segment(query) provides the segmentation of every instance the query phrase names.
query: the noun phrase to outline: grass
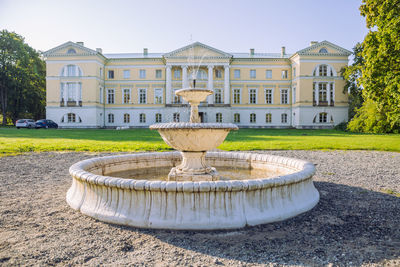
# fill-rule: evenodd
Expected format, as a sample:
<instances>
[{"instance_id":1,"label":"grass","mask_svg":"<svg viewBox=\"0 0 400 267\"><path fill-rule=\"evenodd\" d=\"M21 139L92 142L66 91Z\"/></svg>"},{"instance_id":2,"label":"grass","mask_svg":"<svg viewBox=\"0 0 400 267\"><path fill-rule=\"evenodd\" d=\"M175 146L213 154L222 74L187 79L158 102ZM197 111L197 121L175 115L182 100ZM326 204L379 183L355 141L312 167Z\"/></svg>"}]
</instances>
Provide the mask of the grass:
<instances>
[{"instance_id":1,"label":"grass","mask_svg":"<svg viewBox=\"0 0 400 267\"><path fill-rule=\"evenodd\" d=\"M114 130L108 129L19 129L7 128L0 128L0 155L13 155L28 152L57 151L75 151L108 152L151 151L161 151L172 150L164 142L156 131L145 129ZM373 134L357 134L331 130L298 130L292 129L288 130L272 129L242 129L230 133L225 141L219 148L223 150L371 150L394 151L400 152L400 134L377 135Z\"/></svg>"}]
</instances>

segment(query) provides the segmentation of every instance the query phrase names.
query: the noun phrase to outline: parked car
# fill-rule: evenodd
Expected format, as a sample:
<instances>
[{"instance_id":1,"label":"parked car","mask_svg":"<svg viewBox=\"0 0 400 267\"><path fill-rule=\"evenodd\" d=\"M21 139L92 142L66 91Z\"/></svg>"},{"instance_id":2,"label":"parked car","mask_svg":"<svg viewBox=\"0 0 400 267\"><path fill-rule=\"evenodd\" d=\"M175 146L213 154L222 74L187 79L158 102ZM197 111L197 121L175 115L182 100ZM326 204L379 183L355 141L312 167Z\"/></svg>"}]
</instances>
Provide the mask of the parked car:
<instances>
[{"instance_id":1,"label":"parked car","mask_svg":"<svg viewBox=\"0 0 400 267\"><path fill-rule=\"evenodd\" d=\"M35 121L32 119L21 119L16 121L16 127L17 129L22 128L35 128L36 126Z\"/></svg>"},{"instance_id":2,"label":"parked car","mask_svg":"<svg viewBox=\"0 0 400 267\"><path fill-rule=\"evenodd\" d=\"M58 128L58 124L51 120L43 119L36 121L36 126L34 127L39 128L56 128L56 129Z\"/></svg>"}]
</instances>

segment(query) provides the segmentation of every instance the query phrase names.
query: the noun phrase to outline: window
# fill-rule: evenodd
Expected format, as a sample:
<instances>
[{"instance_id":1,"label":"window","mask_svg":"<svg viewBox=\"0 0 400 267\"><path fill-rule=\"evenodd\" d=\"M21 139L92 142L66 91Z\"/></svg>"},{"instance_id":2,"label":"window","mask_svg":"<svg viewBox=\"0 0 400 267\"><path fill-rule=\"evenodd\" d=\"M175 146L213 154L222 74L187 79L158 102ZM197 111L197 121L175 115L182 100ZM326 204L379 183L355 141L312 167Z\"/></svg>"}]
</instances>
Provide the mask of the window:
<instances>
[{"instance_id":1,"label":"window","mask_svg":"<svg viewBox=\"0 0 400 267\"><path fill-rule=\"evenodd\" d=\"M178 89L174 89L174 100L174 104L181 104L182 102L182 98L181 96L177 96L175 93L177 90L180 90Z\"/></svg>"},{"instance_id":2,"label":"window","mask_svg":"<svg viewBox=\"0 0 400 267\"><path fill-rule=\"evenodd\" d=\"M222 78L222 71L219 69L215 69L215 77L218 78Z\"/></svg>"},{"instance_id":3,"label":"window","mask_svg":"<svg viewBox=\"0 0 400 267\"><path fill-rule=\"evenodd\" d=\"M328 53L327 49L325 48L321 48L319 51L319 53Z\"/></svg>"},{"instance_id":4,"label":"window","mask_svg":"<svg viewBox=\"0 0 400 267\"><path fill-rule=\"evenodd\" d=\"M331 104L335 103L334 102L334 84L332 83L330 83L330 96Z\"/></svg>"},{"instance_id":5,"label":"window","mask_svg":"<svg viewBox=\"0 0 400 267\"><path fill-rule=\"evenodd\" d=\"M163 102L163 89L161 88L158 88L154 89L154 103L157 104L162 104Z\"/></svg>"},{"instance_id":6,"label":"window","mask_svg":"<svg viewBox=\"0 0 400 267\"><path fill-rule=\"evenodd\" d=\"M110 113L108 115L108 123L114 123L114 114Z\"/></svg>"},{"instance_id":7,"label":"window","mask_svg":"<svg viewBox=\"0 0 400 267\"><path fill-rule=\"evenodd\" d=\"M76 115L73 113L69 113L67 114L68 122L68 123L72 123L76 122Z\"/></svg>"},{"instance_id":8,"label":"window","mask_svg":"<svg viewBox=\"0 0 400 267\"><path fill-rule=\"evenodd\" d=\"M327 113L323 112L321 113L319 113L319 123L326 123L327 121Z\"/></svg>"},{"instance_id":9,"label":"window","mask_svg":"<svg viewBox=\"0 0 400 267\"><path fill-rule=\"evenodd\" d=\"M114 89L107 89L107 104L114 104Z\"/></svg>"},{"instance_id":10,"label":"window","mask_svg":"<svg viewBox=\"0 0 400 267\"><path fill-rule=\"evenodd\" d=\"M129 89L123 89L123 104L128 104L130 103L131 95L131 90Z\"/></svg>"},{"instance_id":11,"label":"window","mask_svg":"<svg viewBox=\"0 0 400 267\"><path fill-rule=\"evenodd\" d=\"M102 87L100 87L99 90L99 103L103 104L104 100L104 92Z\"/></svg>"},{"instance_id":12,"label":"window","mask_svg":"<svg viewBox=\"0 0 400 267\"><path fill-rule=\"evenodd\" d=\"M320 104L322 102L327 102L327 84L325 83L319 83L318 87L319 91L319 100Z\"/></svg>"},{"instance_id":13,"label":"window","mask_svg":"<svg viewBox=\"0 0 400 267\"><path fill-rule=\"evenodd\" d=\"M221 104L222 102L222 90L220 89L214 89L214 103L217 104Z\"/></svg>"},{"instance_id":14,"label":"window","mask_svg":"<svg viewBox=\"0 0 400 267\"><path fill-rule=\"evenodd\" d=\"M146 70L142 69L140 70L139 71L139 78L142 79L146 78Z\"/></svg>"},{"instance_id":15,"label":"window","mask_svg":"<svg viewBox=\"0 0 400 267\"><path fill-rule=\"evenodd\" d=\"M250 70L250 78L255 79L256 77L256 70Z\"/></svg>"},{"instance_id":16,"label":"window","mask_svg":"<svg viewBox=\"0 0 400 267\"><path fill-rule=\"evenodd\" d=\"M241 100L241 90L239 89L233 89L233 103L236 104L240 104Z\"/></svg>"},{"instance_id":17,"label":"window","mask_svg":"<svg viewBox=\"0 0 400 267\"><path fill-rule=\"evenodd\" d=\"M80 68L76 65L68 65L63 67L61 72L61 76L68 77L75 77L82 76L82 72Z\"/></svg>"},{"instance_id":18,"label":"window","mask_svg":"<svg viewBox=\"0 0 400 267\"><path fill-rule=\"evenodd\" d=\"M293 68L293 77L296 77L296 68Z\"/></svg>"},{"instance_id":19,"label":"window","mask_svg":"<svg viewBox=\"0 0 400 267\"><path fill-rule=\"evenodd\" d=\"M173 113L173 122L180 122L180 114L178 113Z\"/></svg>"},{"instance_id":20,"label":"window","mask_svg":"<svg viewBox=\"0 0 400 267\"><path fill-rule=\"evenodd\" d=\"M72 48L70 48L69 50L68 48L67 54L76 54L76 50Z\"/></svg>"},{"instance_id":21,"label":"window","mask_svg":"<svg viewBox=\"0 0 400 267\"><path fill-rule=\"evenodd\" d=\"M266 70L266 79L272 79L272 70Z\"/></svg>"},{"instance_id":22,"label":"window","mask_svg":"<svg viewBox=\"0 0 400 267\"><path fill-rule=\"evenodd\" d=\"M283 70L282 73L282 79L287 79L288 77L288 71L287 70Z\"/></svg>"},{"instance_id":23,"label":"window","mask_svg":"<svg viewBox=\"0 0 400 267\"><path fill-rule=\"evenodd\" d=\"M257 100L257 90L255 89L249 89L249 103L252 104L256 104Z\"/></svg>"},{"instance_id":24,"label":"window","mask_svg":"<svg viewBox=\"0 0 400 267\"><path fill-rule=\"evenodd\" d=\"M273 89L265 89L265 98L266 104L273 104Z\"/></svg>"},{"instance_id":25,"label":"window","mask_svg":"<svg viewBox=\"0 0 400 267\"><path fill-rule=\"evenodd\" d=\"M146 95L147 90L145 89L139 89L139 104L146 104L147 102L147 93Z\"/></svg>"},{"instance_id":26,"label":"window","mask_svg":"<svg viewBox=\"0 0 400 267\"><path fill-rule=\"evenodd\" d=\"M124 70L123 73L123 78L125 79L129 79L130 77L130 70Z\"/></svg>"},{"instance_id":27,"label":"window","mask_svg":"<svg viewBox=\"0 0 400 267\"><path fill-rule=\"evenodd\" d=\"M283 123L287 123L287 115L288 114L284 113L282 114L281 115L281 122Z\"/></svg>"},{"instance_id":28,"label":"window","mask_svg":"<svg viewBox=\"0 0 400 267\"><path fill-rule=\"evenodd\" d=\"M156 70L156 78L158 79L162 78L162 70L160 69L158 70Z\"/></svg>"},{"instance_id":29,"label":"window","mask_svg":"<svg viewBox=\"0 0 400 267\"><path fill-rule=\"evenodd\" d=\"M234 116L234 123L240 123L240 114L239 113L235 113Z\"/></svg>"},{"instance_id":30,"label":"window","mask_svg":"<svg viewBox=\"0 0 400 267\"><path fill-rule=\"evenodd\" d=\"M216 122L218 123L222 123L222 113L216 113Z\"/></svg>"},{"instance_id":31,"label":"window","mask_svg":"<svg viewBox=\"0 0 400 267\"><path fill-rule=\"evenodd\" d=\"M174 72L174 78L176 79L180 79L181 77L181 73L180 69L175 69Z\"/></svg>"},{"instance_id":32,"label":"window","mask_svg":"<svg viewBox=\"0 0 400 267\"><path fill-rule=\"evenodd\" d=\"M126 113L124 115L124 123L130 123L130 115Z\"/></svg>"},{"instance_id":33,"label":"window","mask_svg":"<svg viewBox=\"0 0 400 267\"><path fill-rule=\"evenodd\" d=\"M236 69L234 71L234 78L240 78L240 70Z\"/></svg>"},{"instance_id":34,"label":"window","mask_svg":"<svg viewBox=\"0 0 400 267\"><path fill-rule=\"evenodd\" d=\"M327 76L327 65L320 65L319 68L319 76Z\"/></svg>"},{"instance_id":35,"label":"window","mask_svg":"<svg viewBox=\"0 0 400 267\"><path fill-rule=\"evenodd\" d=\"M114 70L109 70L108 73L108 79L114 79Z\"/></svg>"},{"instance_id":36,"label":"window","mask_svg":"<svg viewBox=\"0 0 400 267\"><path fill-rule=\"evenodd\" d=\"M266 116L266 123L271 123L272 121L272 114L271 113L267 113Z\"/></svg>"},{"instance_id":37,"label":"window","mask_svg":"<svg viewBox=\"0 0 400 267\"><path fill-rule=\"evenodd\" d=\"M250 116L250 123L256 123L256 114L255 113L251 113Z\"/></svg>"},{"instance_id":38,"label":"window","mask_svg":"<svg viewBox=\"0 0 400 267\"><path fill-rule=\"evenodd\" d=\"M103 68L100 68L100 77L103 78Z\"/></svg>"},{"instance_id":39,"label":"window","mask_svg":"<svg viewBox=\"0 0 400 267\"><path fill-rule=\"evenodd\" d=\"M155 116L155 122L157 123L161 123L162 121L162 114L158 113L156 113Z\"/></svg>"},{"instance_id":40,"label":"window","mask_svg":"<svg viewBox=\"0 0 400 267\"><path fill-rule=\"evenodd\" d=\"M281 104L288 104L288 89L281 89Z\"/></svg>"},{"instance_id":41,"label":"window","mask_svg":"<svg viewBox=\"0 0 400 267\"><path fill-rule=\"evenodd\" d=\"M295 104L296 102L296 87L293 87L292 96L292 103Z\"/></svg>"},{"instance_id":42,"label":"window","mask_svg":"<svg viewBox=\"0 0 400 267\"><path fill-rule=\"evenodd\" d=\"M82 87L81 83L77 82L69 82L65 83L61 83L60 94L60 100L63 101L81 101L81 89L82 91L81 85Z\"/></svg>"},{"instance_id":43,"label":"window","mask_svg":"<svg viewBox=\"0 0 400 267\"><path fill-rule=\"evenodd\" d=\"M139 122L141 123L145 123L146 121L146 114L142 113L139 115Z\"/></svg>"}]
</instances>

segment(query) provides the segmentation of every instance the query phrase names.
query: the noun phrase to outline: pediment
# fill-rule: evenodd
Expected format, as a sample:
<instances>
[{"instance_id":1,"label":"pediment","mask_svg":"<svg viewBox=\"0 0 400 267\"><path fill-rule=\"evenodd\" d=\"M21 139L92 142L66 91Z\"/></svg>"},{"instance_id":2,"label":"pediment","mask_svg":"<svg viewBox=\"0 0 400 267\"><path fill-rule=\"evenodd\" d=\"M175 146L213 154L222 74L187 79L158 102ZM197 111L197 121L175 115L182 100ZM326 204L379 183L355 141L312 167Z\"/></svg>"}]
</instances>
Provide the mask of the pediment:
<instances>
[{"instance_id":1,"label":"pediment","mask_svg":"<svg viewBox=\"0 0 400 267\"><path fill-rule=\"evenodd\" d=\"M96 55L99 53L96 51L88 48L76 43L70 41L47 51L43 53L45 57L54 56L80 56L85 55L83 56L92 55Z\"/></svg>"},{"instance_id":2,"label":"pediment","mask_svg":"<svg viewBox=\"0 0 400 267\"><path fill-rule=\"evenodd\" d=\"M228 58L232 57L232 55L228 53L222 51L206 45L199 42L197 42L181 48L173 51L164 55L165 58L186 58L190 57L195 58Z\"/></svg>"},{"instance_id":3,"label":"pediment","mask_svg":"<svg viewBox=\"0 0 400 267\"><path fill-rule=\"evenodd\" d=\"M348 50L325 40L325 41L320 42L313 45L297 52L297 54L302 55L310 55L325 56L323 55L333 56L337 55L338 56L349 56L352 52Z\"/></svg>"}]
</instances>

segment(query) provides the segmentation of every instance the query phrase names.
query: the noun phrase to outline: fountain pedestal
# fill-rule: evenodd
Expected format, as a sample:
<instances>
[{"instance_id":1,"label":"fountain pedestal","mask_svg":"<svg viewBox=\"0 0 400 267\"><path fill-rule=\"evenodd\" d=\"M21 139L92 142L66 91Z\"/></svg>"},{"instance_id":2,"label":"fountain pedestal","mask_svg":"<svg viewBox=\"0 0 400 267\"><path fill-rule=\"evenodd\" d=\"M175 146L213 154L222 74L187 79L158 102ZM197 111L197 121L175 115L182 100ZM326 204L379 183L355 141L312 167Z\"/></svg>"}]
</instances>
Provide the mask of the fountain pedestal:
<instances>
[{"instance_id":1,"label":"fountain pedestal","mask_svg":"<svg viewBox=\"0 0 400 267\"><path fill-rule=\"evenodd\" d=\"M213 181L218 180L219 175L215 168L207 165L205 159L206 151L196 152L187 152L181 151L182 159L181 164L171 169L171 170L168 176L168 181Z\"/></svg>"}]
</instances>

